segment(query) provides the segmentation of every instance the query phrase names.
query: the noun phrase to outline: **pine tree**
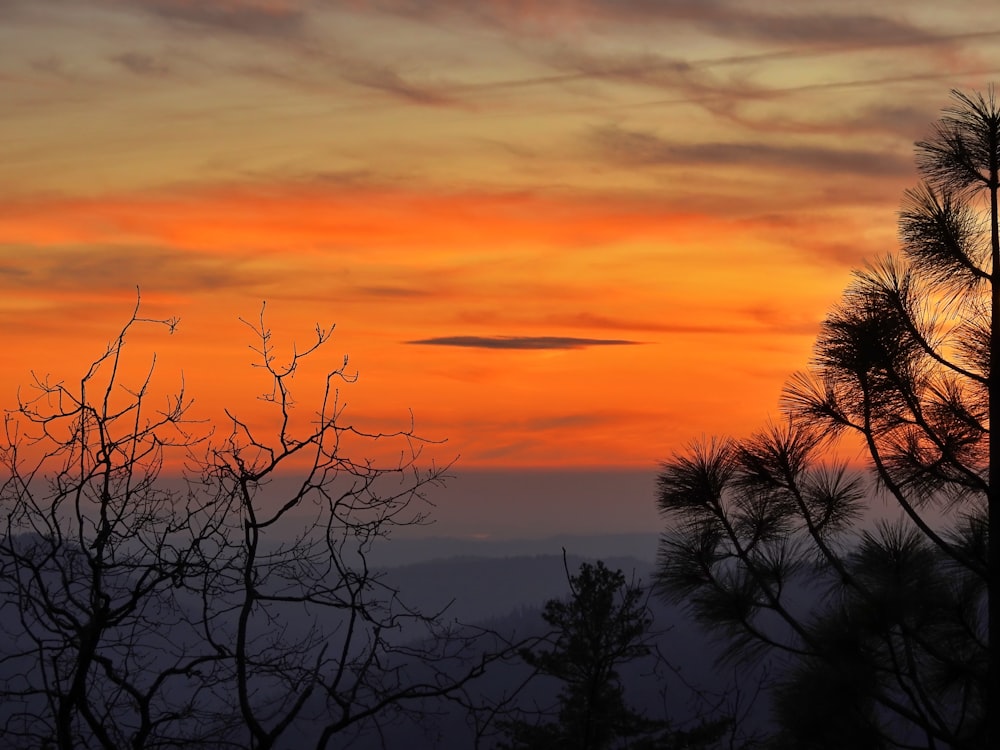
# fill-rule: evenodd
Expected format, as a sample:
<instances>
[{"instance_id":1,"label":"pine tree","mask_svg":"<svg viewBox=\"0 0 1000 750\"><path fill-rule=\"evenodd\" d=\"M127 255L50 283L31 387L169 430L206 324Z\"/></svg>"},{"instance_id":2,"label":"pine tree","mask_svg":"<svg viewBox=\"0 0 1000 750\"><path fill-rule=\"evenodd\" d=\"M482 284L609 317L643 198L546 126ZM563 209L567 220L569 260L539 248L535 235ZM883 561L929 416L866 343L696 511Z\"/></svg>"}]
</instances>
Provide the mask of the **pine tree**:
<instances>
[{"instance_id":1,"label":"pine tree","mask_svg":"<svg viewBox=\"0 0 1000 750\"><path fill-rule=\"evenodd\" d=\"M823 323L810 371L792 377L781 402L787 421L743 440L717 440L697 445L665 462L659 480L659 504L669 522L660 555L659 580L666 594L728 637L731 656L780 655L784 665L774 695L783 744L790 747L880 747L892 745L965 748L994 747L1000 742L998 664L990 645L1000 638L1000 546L988 544L990 529L1000 521L996 471L1000 471L1000 441L990 440L990 425L1000 423L997 373L991 368L991 351L1000 349L1000 329L993 325L1000 289L994 275L1000 266L997 195L1000 166L1000 112L991 89L988 95L956 93L929 138L916 144L916 162L924 182L906 194L900 217L901 251L859 269L843 297ZM900 519L864 531L857 526L870 496L867 479L828 461L829 449L842 440L862 447L878 489L899 512ZM822 706L827 720L804 721L811 707Z\"/></svg>"}]
</instances>

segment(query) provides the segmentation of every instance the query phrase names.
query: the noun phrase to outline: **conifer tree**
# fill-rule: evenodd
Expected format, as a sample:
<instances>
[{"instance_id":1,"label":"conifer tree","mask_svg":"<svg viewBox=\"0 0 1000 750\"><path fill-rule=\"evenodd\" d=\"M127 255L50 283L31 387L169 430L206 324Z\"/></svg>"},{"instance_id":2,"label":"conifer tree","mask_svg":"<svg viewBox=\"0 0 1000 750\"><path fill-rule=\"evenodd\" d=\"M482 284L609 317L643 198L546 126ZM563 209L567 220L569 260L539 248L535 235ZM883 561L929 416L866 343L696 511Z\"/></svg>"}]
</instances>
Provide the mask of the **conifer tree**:
<instances>
[{"instance_id":1,"label":"conifer tree","mask_svg":"<svg viewBox=\"0 0 1000 750\"><path fill-rule=\"evenodd\" d=\"M996 747L1000 741L1000 692L994 643L1000 643L1000 545L988 545L990 530L1000 524L1000 441L991 441L990 426L1000 424L998 374L991 366L991 351L1000 350L1000 329L994 325L1000 291L995 275L1000 265L997 200L1000 165L1000 110L991 89L986 95L956 92L930 136L916 144L916 165L924 181L906 193L899 220L901 250L858 269L840 301L823 323L810 370L793 376L781 399L786 420L743 440L719 439L698 444L666 461L659 478L659 504L668 522L659 560L659 582L669 598L683 603L702 621L726 635L731 656L782 655L774 699L783 747ZM868 476L828 462L829 449L835 445L860 446L878 491L898 513L899 518L864 530L857 525L870 499ZM802 720L811 705L815 721Z\"/></svg>"}]
</instances>

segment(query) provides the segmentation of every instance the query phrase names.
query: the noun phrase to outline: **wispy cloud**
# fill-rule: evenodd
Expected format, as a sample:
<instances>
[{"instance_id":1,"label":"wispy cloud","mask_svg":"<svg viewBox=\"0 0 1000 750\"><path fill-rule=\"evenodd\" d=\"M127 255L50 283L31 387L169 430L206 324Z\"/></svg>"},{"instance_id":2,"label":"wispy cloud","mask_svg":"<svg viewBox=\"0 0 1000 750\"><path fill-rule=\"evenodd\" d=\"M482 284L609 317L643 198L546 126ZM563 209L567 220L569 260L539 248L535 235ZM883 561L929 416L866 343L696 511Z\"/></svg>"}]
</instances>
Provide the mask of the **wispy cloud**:
<instances>
[{"instance_id":1,"label":"wispy cloud","mask_svg":"<svg viewBox=\"0 0 1000 750\"><path fill-rule=\"evenodd\" d=\"M388 65L367 63L355 60L341 65L341 77L350 83L382 92L411 103L427 106L446 106L458 103L454 97L441 89L409 80Z\"/></svg>"},{"instance_id":2,"label":"wispy cloud","mask_svg":"<svg viewBox=\"0 0 1000 750\"><path fill-rule=\"evenodd\" d=\"M18 288L45 291L68 289L83 289L90 293L152 285L161 291L196 293L235 287L246 287L267 281L265 275L229 257L194 254L165 248L125 246L112 247L68 245L59 247L33 247L28 253L22 245L0 245L0 275L15 277Z\"/></svg>"},{"instance_id":3,"label":"wispy cloud","mask_svg":"<svg viewBox=\"0 0 1000 750\"><path fill-rule=\"evenodd\" d=\"M355 291L362 295L367 297L393 299L408 299L433 298L436 294L429 290L410 287L381 285L356 286Z\"/></svg>"},{"instance_id":4,"label":"wispy cloud","mask_svg":"<svg viewBox=\"0 0 1000 750\"><path fill-rule=\"evenodd\" d=\"M587 313L581 313L574 315L552 316L546 320L553 325L594 329L643 331L673 335L725 335L744 334L759 327L743 325L723 325L672 320L667 322L656 322L637 320L625 320ZM782 332L781 326L774 326L774 333Z\"/></svg>"},{"instance_id":5,"label":"wispy cloud","mask_svg":"<svg viewBox=\"0 0 1000 750\"><path fill-rule=\"evenodd\" d=\"M929 56L938 61L934 75L955 76L956 53L965 44L1000 36L1000 28L944 32L907 19L904 14L891 9L883 13L801 8L776 10L730 0L585 0L569 3L524 2L489 0L471 5L460 0L383 0L378 3L359 2L359 7L398 13L413 21L440 24L455 20L474 25L501 25L519 41L518 48L554 72L530 77L436 86L433 93L437 97L495 90L553 86L598 80L646 86L672 92L680 103L721 101L731 103L809 90L795 86L780 88L746 77L746 67L882 49L892 50L897 59L908 47L926 63ZM626 52L588 45L587 29L595 22L620 24L623 34L631 27L664 26L665 39L682 39L686 33L704 33L753 47L739 54L692 58L682 42L667 48L680 50L678 54L665 55L650 51ZM865 86L927 78L919 72L912 78L897 75L879 76L867 81L850 80L846 86ZM731 80L708 74L719 68L733 68L741 73ZM824 85L845 86L844 81L827 81ZM577 29L584 33L567 34L565 29ZM964 69L975 64L966 59ZM554 50L551 41L559 40Z\"/></svg>"},{"instance_id":6,"label":"wispy cloud","mask_svg":"<svg viewBox=\"0 0 1000 750\"><path fill-rule=\"evenodd\" d=\"M598 21L625 24L687 24L720 36L783 43L889 43L930 38L932 33L891 14L813 12L808 5L796 6L807 10L795 13L785 9L778 14L762 4L753 5L733 0L583 0L570 3L555 3L542 0L492 0L471 4L461 0L380 0L376 6L413 18L439 19L447 15L458 15L476 20L520 26L527 25L554 28L578 21ZM362 6L375 4L360 2Z\"/></svg>"},{"instance_id":7,"label":"wispy cloud","mask_svg":"<svg viewBox=\"0 0 1000 750\"><path fill-rule=\"evenodd\" d=\"M676 231L679 226L700 225L701 217L673 212L665 202L636 199L611 192L549 194L537 192L444 191L415 179L406 185L387 187L334 174L329 178L264 181L246 185L223 183L195 188L183 185L139 194L109 194L93 198L51 196L0 202L0 242L20 242L42 246L73 243L124 244L244 253L248 248L283 252L294 247L421 249L426 253L465 253L470 246L508 249L513 243L526 242L579 249L634 237L660 236Z\"/></svg>"},{"instance_id":8,"label":"wispy cloud","mask_svg":"<svg viewBox=\"0 0 1000 750\"><path fill-rule=\"evenodd\" d=\"M563 80L567 82L580 79L606 79L653 86L659 88L674 87L684 82L694 69L689 61L649 52L633 53L597 53L575 46L561 45L546 58L548 63L567 72Z\"/></svg>"},{"instance_id":9,"label":"wispy cloud","mask_svg":"<svg viewBox=\"0 0 1000 750\"><path fill-rule=\"evenodd\" d=\"M609 346L636 345L643 342L619 339L603 339L551 336L445 336L403 342L408 344L490 349L515 350L566 350L581 349L596 346Z\"/></svg>"},{"instance_id":10,"label":"wispy cloud","mask_svg":"<svg viewBox=\"0 0 1000 750\"><path fill-rule=\"evenodd\" d=\"M135 0L128 4L133 8L147 11L165 20L238 33L266 36L295 34L301 30L306 16L305 3L294 0L227 0L223 2L192 2L188 0Z\"/></svg>"},{"instance_id":11,"label":"wispy cloud","mask_svg":"<svg viewBox=\"0 0 1000 750\"><path fill-rule=\"evenodd\" d=\"M890 17L871 14L795 13L774 13L758 10L761 6L750 6L744 3L708 3L692 2L685 6L695 8L690 19L717 34L731 38L753 39L777 43L836 44L887 44L928 40L933 35L917 26ZM650 7L656 3L641 3ZM613 4L605 0L604 5Z\"/></svg>"},{"instance_id":12,"label":"wispy cloud","mask_svg":"<svg viewBox=\"0 0 1000 750\"><path fill-rule=\"evenodd\" d=\"M166 64L154 57L144 53L132 51L113 56L111 60L134 74L141 76L163 76L169 72L169 68Z\"/></svg>"},{"instance_id":13,"label":"wispy cloud","mask_svg":"<svg viewBox=\"0 0 1000 750\"><path fill-rule=\"evenodd\" d=\"M715 142L681 143L671 142L652 133L613 126L595 128L591 135L591 141L597 151L610 161L629 166L656 166L665 165L740 166L814 172L818 170L872 176L904 176L912 171L911 160L900 155L886 152L804 145L778 145L771 143L737 143Z\"/></svg>"}]
</instances>

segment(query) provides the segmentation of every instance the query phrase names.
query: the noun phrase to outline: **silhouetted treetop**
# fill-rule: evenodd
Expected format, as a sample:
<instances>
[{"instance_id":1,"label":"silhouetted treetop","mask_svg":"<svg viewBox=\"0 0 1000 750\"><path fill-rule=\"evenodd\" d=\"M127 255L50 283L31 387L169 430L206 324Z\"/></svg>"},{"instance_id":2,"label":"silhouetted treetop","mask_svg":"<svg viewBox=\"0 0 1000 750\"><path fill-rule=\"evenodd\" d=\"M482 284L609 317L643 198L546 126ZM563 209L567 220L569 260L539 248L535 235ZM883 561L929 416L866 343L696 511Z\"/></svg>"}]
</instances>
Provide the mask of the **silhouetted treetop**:
<instances>
[{"instance_id":1,"label":"silhouetted treetop","mask_svg":"<svg viewBox=\"0 0 1000 750\"><path fill-rule=\"evenodd\" d=\"M990 425L1000 423L1000 384L991 368L991 351L1000 350L1000 333L993 323L1000 306L1000 288L993 271L1000 266L997 193L1000 168L1000 112L991 88L986 95L957 93L928 138L916 144L916 164L924 181L905 193L899 216L900 251L872 261L856 271L842 297L822 323L809 370L791 376L780 403L786 421L741 440L712 440L675 455L662 466L658 500L668 526L661 545L658 580L666 597L686 603L695 616L727 638L729 656L748 658L778 657L772 694L779 728L777 747L993 747L1000 733L1000 663L990 645L1000 639L1000 546L988 544L990 529L1000 523L1000 500L997 496L1000 441L990 440ZM830 460L830 450L843 438L861 447L868 460L869 477ZM859 527L875 491L899 511L897 520Z\"/></svg>"}]
</instances>

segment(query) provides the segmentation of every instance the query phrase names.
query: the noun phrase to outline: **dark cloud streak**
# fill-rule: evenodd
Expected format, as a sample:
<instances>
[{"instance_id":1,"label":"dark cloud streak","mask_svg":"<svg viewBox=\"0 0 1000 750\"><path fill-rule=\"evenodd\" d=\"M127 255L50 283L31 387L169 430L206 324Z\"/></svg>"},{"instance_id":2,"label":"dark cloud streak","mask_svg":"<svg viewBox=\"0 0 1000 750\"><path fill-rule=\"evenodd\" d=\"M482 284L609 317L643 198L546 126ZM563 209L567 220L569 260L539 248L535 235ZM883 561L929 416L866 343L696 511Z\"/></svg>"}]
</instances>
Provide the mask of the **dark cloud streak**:
<instances>
[{"instance_id":1,"label":"dark cloud streak","mask_svg":"<svg viewBox=\"0 0 1000 750\"><path fill-rule=\"evenodd\" d=\"M69 245L57 247L26 247L13 244L0 244L0 275L17 276L19 287L46 290L84 288L99 292L130 287L155 285L159 291L208 292L231 288L251 288L268 280L264 275L226 257L206 257L167 248L145 246L111 247Z\"/></svg>"},{"instance_id":2,"label":"dark cloud streak","mask_svg":"<svg viewBox=\"0 0 1000 750\"><path fill-rule=\"evenodd\" d=\"M135 75L156 77L166 75L169 71L169 67L152 56L143 53L133 52L126 52L110 58L116 63Z\"/></svg>"},{"instance_id":3,"label":"dark cloud streak","mask_svg":"<svg viewBox=\"0 0 1000 750\"><path fill-rule=\"evenodd\" d=\"M598 128L591 134L591 141L597 151L609 161L631 167L685 165L744 166L813 172L817 171L847 173L871 176L900 176L909 174L912 170L910 160L902 156L884 152L851 150L802 145L777 145L765 143L674 143L651 133L611 126Z\"/></svg>"},{"instance_id":4,"label":"dark cloud streak","mask_svg":"<svg viewBox=\"0 0 1000 750\"><path fill-rule=\"evenodd\" d=\"M609 346L636 345L643 342L619 339L603 339L549 336L532 337L518 336L446 336L403 342L408 344L508 350L573 350L596 346Z\"/></svg>"},{"instance_id":5,"label":"dark cloud streak","mask_svg":"<svg viewBox=\"0 0 1000 750\"><path fill-rule=\"evenodd\" d=\"M467 19L479 24L491 24L514 29L522 27L559 28L565 20L630 25L691 25L718 36L778 43L828 44L832 43L875 44L914 43L935 38L935 34L891 15L870 13L788 12L779 14L766 10L766 6L733 0L584 0L575 3L513 2L506 0L487 0L471 4L463 0L380 0L378 7L414 20L439 21L449 16ZM797 7L808 8L807 3Z\"/></svg>"},{"instance_id":6,"label":"dark cloud streak","mask_svg":"<svg viewBox=\"0 0 1000 750\"><path fill-rule=\"evenodd\" d=\"M150 13L167 21L185 23L201 27L257 36L286 36L299 34L304 26L306 14L292 4L264 3L253 0L232 0L223 3L211 1L205 2L191 2L187 0L135 0L130 6Z\"/></svg>"},{"instance_id":7,"label":"dark cloud streak","mask_svg":"<svg viewBox=\"0 0 1000 750\"><path fill-rule=\"evenodd\" d=\"M851 40L841 46L807 46L758 53L685 60L647 52L630 56L622 55L598 55L564 48L547 57L545 61L564 72L525 78L504 79L474 84L449 86L446 91L464 93L566 84L600 78L657 86L678 81L681 75L714 68L799 59L853 52L885 46L908 46L945 45L957 42L1000 37L1000 29L984 31L929 35L892 42L883 40L879 42ZM954 71L945 73L873 79L866 81L832 82L816 85L822 87L868 85L954 76ZM814 86L798 86L772 90L778 93L794 92L810 89ZM719 96L730 96L734 91L715 92ZM693 100L689 98L677 101L686 104ZM762 89L760 93L768 93L772 89Z\"/></svg>"},{"instance_id":8,"label":"dark cloud streak","mask_svg":"<svg viewBox=\"0 0 1000 750\"><path fill-rule=\"evenodd\" d=\"M424 106L451 106L459 103L455 99L431 87L418 84L406 79L397 71L385 65L374 65L356 62L342 67L340 75L344 80L359 86L375 90L412 103Z\"/></svg>"},{"instance_id":9,"label":"dark cloud streak","mask_svg":"<svg viewBox=\"0 0 1000 750\"><path fill-rule=\"evenodd\" d=\"M393 299L403 299L426 298L434 296L431 292L426 290L407 287L379 285L380 286L361 286L356 288L357 292L364 296L369 297Z\"/></svg>"}]
</instances>

